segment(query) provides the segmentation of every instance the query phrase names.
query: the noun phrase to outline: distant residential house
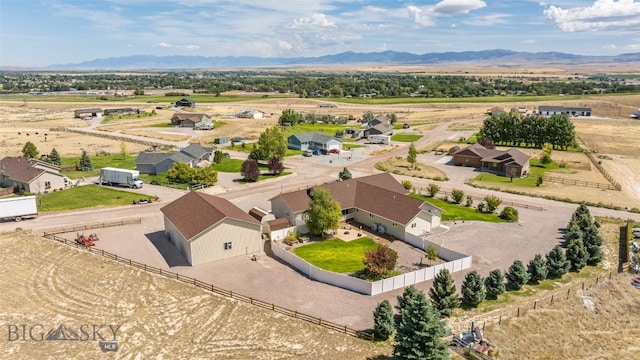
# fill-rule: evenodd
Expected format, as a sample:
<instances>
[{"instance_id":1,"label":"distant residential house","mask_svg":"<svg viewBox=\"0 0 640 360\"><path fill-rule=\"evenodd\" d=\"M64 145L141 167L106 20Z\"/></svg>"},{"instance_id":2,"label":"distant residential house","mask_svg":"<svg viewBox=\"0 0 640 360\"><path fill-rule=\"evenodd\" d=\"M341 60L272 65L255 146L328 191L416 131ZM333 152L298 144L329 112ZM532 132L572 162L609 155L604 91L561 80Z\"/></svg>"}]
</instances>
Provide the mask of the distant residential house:
<instances>
[{"instance_id":1,"label":"distant residential house","mask_svg":"<svg viewBox=\"0 0 640 360\"><path fill-rule=\"evenodd\" d=\"M539 106L538 110L538 114L545 116L558 115L581 116L591 116L592 112L591 108L575 107L553 106Z\"/></svg>"},{"instance_id":2,"label":"distant residential house","mask_svg":"<svg viewBox=\"0 0 640 360\"><path fill-rule=\"evenodd\" d=\"M475 167L488 172L493 172L502 175L512 177L526 177L530 169L529 156L514 148L506 150L488 149L479 144L474 144L457 151L452 154L454 165Z\"/></svg>"},{"instance_id":3,"label":"distant residential house","mask_svg":"<svg viewBox=\"0 0 640 360\"><path fill-rule=\"evenodd\" d=\"M94 117L102 117L103 113L104 113L102 109L98 108L87 108L85 109L80 109L74 110L74 116L75 118Z\"/></svg>"},{"instance_id":4,"label":"distant residential house","mask_svg":"<svg viewBox=\"0 0 640 360\"><path fill-rule=\"evenodd\" d=\"M640 118L640 109L638 109L631 115L630 116L630 117L635 119Z\"/></svg>"},{"instance_id":5,"label":"distant residential house","mask_svg":"<svg viewBox=\"0 0 640 360\"><path fill-rule=\"evenodd\" d=\"M183 98L183 99L176 101L175 105L177 106L175 107L186 107L195 108L196 106L195 101L189 98Z\"/></svg>"},{"instance_id":6,"label":"distant residential house","mask_svg":"<svg viewBox=\"0 0 640 360\"><path fill-rule=\"evenodd\" d=\"M287 145L289 149L304 150L324 150L328 151L334 149L342 150L342 140L327 135L321 132L314 132L310 133L304 133L291 135L287 139Z\"/></svg>"},{"instance_id":7,"label":"distant residential house","mask_svg":"<svg viewBox=\"0 0 640 360\"><path fill-rule=\"evenodd\" d=\"M496 107L494 107L489 109L485 112L489 115L500 115L505 113L505 112L504 108Z\"/></svg>"},{"instance_id":8,"label":"distant residential house","mask_svg":"<svg viewBox=\"0 0 640 360\"><path fill-rule=\"evenodd\" d=\"M199 192L190 192L165 206L160 209L164 216L165 234L183 257L193 266L239 256L262 253L263 243L261 236L262 226L260 222L227 200L219 197Z\"/></svg>"},{"instance_id":9,"label":"distant residential house","mask_svg":"<svg viewBox=\"0 0 640 360\"><path fill-rule=\"evenodd\" d=\"M133 108L130 107L126 108L119 108L105 109L104 112L104 116L120 116L125 115L140 114L146 112L142 109L138 108Z\"/></svg>"},{"instance_id":10,"label":"distant residential house","mask_svg":"<svg viewBox=\"0 0 640 360\"><path fill-rule=\"evenodd\" d=\"M342 210L342 220L352 220L369 228L374 232L389 234L399 239L404 240L408 234L419 237L440 226L442 209L409 196L407 190L391 175L387 173L373 175L337 182L331 182L318 186L329 191L330 196L338 202ZM293 225L302 233L308 232L306 225L308 218L307 213L314 188L301 190L280 194L270 200L273 213L277 219L286 218L289 224Z\"/></svg>"},{"instance_id":11,"label":"distant residential house","mask_svg":"<svg viewBox=\"0 0 640 360\"><path fill-rule=\"evenodd\" d=\"M200 144L194 143L175 153L144 152L140 153L136 160L136 168L140 173L153 175L165 173L176 163L180 162L188 164L191 168L201 166L202 162L211 163L213 156L213 148L202 147Z\"/></svg>"},{"instance_id":12,"label":"distant residential house","mask_svg":"<svg viewBox=\"0 0 640 360\"><path fill-rule=\"evenodd\" d=\"M245 109L236 114L236 117L240 118L261 119L264 117L264 113L262 111L250 109Z\"/></svg>"},{"instance_id":13,"label":"distant residential house","mask_svg":"<svg viewBox=\"0 0 640 360\"><path fill-rule=\"evenodd\" d=\"M212 125L212 121L207 114L183 113L175 113L171 119L171 124L181 127L188 127L190 128L201 127L205 125Z\"/></svg>"},{"instance_id":14,"label":"distant residential house","mask_svg":"<svg viewBox=\"0 0 640 360\"><path fill-rule=\"evenodd\" d=\"M69 179L60 173L60 168L54 165L39 160L22 157L5 157L0 162L0 185L3 187L13 187L17 192L46 193L58 190L62 190L69 186Z\"/></svg>"},{"instance_id":15,"label":"distant residential house","mask_svg":"<svg viewBox=\"0 0 640 360\"><path fill-rule=\"evenodd\" d=\"M367 138L371 135L393 135L393 128L391 124L391 120L385 116L379 116L374 119L370 121L362 127L362 137Z\"/></svg>"}]
</instances>

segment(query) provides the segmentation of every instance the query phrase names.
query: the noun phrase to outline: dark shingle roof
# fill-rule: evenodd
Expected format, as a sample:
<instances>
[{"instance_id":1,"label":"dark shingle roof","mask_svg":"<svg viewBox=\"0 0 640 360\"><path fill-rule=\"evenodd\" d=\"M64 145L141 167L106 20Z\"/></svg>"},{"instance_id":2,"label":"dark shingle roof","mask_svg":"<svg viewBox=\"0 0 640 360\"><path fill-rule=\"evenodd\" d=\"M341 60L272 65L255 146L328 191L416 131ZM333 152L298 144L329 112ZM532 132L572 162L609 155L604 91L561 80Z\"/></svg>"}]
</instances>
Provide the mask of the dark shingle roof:
<instances>
[{"instance_id":1,"label":"dark shingle roof","mask_svg":"<svg viewBox=\"0 0 640 360\"><path fill-rule=\"evenodd\" d=\"M300 143L311 142L319 143L322 144L326 143L334 138L325 134L321 132L313 132L309 133L304 133L291 135L290 138L296 138L298 139Z\"/></svg>"},{"instance_id":2,"label":"dark shingle roof","mask_svg":"<svg viewBox=\"0 0 640 360\"><path fill-rule=\"evenodd\" d=\"M179 151L193 158L199 159L204 155L211 152L213 150L210 148L206 148L201 145L197 143L193 143Z\"/></svg>"},{"instance_id":3,"label":"dark shingle roof","mask_svg":"<svg viewBox=\"0 0 640 360\"><path fill-rule=\"evenodd\" d=\"M268 224L271 231L274 231L283 229L287 228L291 226L288 219L286 217L273 220L267 221L267 225Z\"/></svg>"},{"instance_id":4,"label":"dark shingle roof","mask_svg":"<svg viewBox=\"0 0 640 360\"><path fill-rule=\"evenodd\" d=\"M137 156L136 161L136 165L147 164L151 165L155 165L163 161L168 158L173 154L169 153L162 153L146 152L142 152Z\"/></svg>"},{"instance_id":5,"label":"dark shingle roof","mask_svg":"<svg viewBox=\"0 0 640 360\"><path fill-rule=\"evenodd\" d=\"M211 195L198 192L190 192L160 209L161 211L186 239L189 240L203 231L220 222L226 218L230 218L253 224L261 224L257 220L227 200L222 198Z\"/></svg>"},{"instance_id":6,"label":"dark shingle roof","mask_svg":"<svg viewBox=\"0 0 640 360\"><path fill-rule=\"evenodd\" d=\"M473 154L480 158L484 162L509 163L514 162L521 166L525 165L531 157L514 148L511 148L507 150L487 149L482 145L477 143L455 152L453 155L468 155Z\"/></svg>"},{"instance_id":7,"label":"dark shingle roof","mask_svg":"<svg viewBox=\"0 0 640 360\"><path fill-rule=\"evenodd\" d=\"M40 163L40 161L23 157L4 157L0 162L0 173L12 180L23 183L28 183L40 175L41 173L46 172L44 169L40 169L33 166L35 164Z\"/></svg>"},{"instance_id":8,"label":"dark shingle roof","mask_svg":"<svg viewBox=\"0 0 640 360\"><path fill-rule=\"evenodd\" d=\"M365 177L336 182L327 183L319 186L328 190L332 198L339 202L341 209L358 208L399 223L406 224L420 212L420 207L424 202L407 196L407 190L391 175L387 173L382 173ZM306 189L292 192L279 194L293 212L301 212L308 209L311 200Z\"/></svg>"}]
</instances>

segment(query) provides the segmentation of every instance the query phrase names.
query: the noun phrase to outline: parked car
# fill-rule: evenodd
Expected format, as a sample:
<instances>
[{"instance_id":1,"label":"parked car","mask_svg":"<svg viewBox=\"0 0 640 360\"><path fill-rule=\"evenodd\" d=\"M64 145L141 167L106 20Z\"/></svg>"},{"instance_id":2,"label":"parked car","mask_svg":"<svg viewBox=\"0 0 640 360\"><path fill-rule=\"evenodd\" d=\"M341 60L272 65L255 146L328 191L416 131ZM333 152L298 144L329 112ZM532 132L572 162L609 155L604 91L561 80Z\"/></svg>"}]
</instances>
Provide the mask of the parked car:
<instances>
[{"instance_id":1,"label":"parked car","mask_svg":"<svg viewBox=\"0 0 640 360\"><path fill-rule=\"evenodd\" d=\"M331 153L336 154L340 154L341 150L339 149L332 149L328 151Z\"/></svg>"},{"instance_id":2,"label":"parked car","mask_svg":"<svg viewBox=\"0 0 640 360\"><path fill-rule=\"evenodd\" d=\"M313 155L321 155L321 154L320 150L316 150L318 149L314 150L313 151Z\"/></svg>"},{"instance_id":3,"label":"parked car","mask_svg":"<svg viewBox=\"0 0 640 360\"><path fill-rule=\"evenodd\" d=\"M329 151L326 149L321 149L320 151L322 155L329 155Z\"/></svg>"},{"instance_id":4,"label":"parked car","mask_svg":"<svg viewBox=\"0 0 640 360\"><path fill-rule=\"evenodd\" d=\"M302 155L306 157L309 157L313 155L313 151L309 150L305 150Z\"/></svg>"}]
</instances>

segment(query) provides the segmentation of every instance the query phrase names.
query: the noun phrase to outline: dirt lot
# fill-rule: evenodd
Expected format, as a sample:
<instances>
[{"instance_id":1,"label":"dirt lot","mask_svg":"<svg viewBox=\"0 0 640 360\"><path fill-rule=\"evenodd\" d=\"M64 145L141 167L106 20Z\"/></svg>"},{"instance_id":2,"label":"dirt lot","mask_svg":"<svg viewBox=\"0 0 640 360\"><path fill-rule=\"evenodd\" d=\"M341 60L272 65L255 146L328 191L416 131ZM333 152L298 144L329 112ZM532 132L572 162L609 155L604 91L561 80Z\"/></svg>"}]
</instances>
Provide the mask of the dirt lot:
<instances>
[{"instance_id":1,"label":"dirt lot","mask_svg":"<svg viewBox=\"0 0 640 360\"><path fill-rule=\"evenodd\" d=\"M99 336L83 340L81 325L107 324L122 325L115 334L120 349L110 358L133 359L164 358L177 359L211 358L238 359L361 359L390 354L390 348L329 331L312 324L263 310L247 304L219 297L185 284L162 277L156 276L26 233L2 233L0 237L0 260L4 264L0 287L10 291L10 296L0 297L0 322L8 325L27 326L26 341L6 341L21 336L21 331L2 326L4 340L0 342L0 353L15 359L54 358L94 358L103 357L98 344ZM81 341L36 341L41 335L62 324L77 333ZM106 327L98 331L106 340L112 340L111 331ZM29 329L38 324L33 330L34 340L29 337Z\"/></svg>"}]
</instances>

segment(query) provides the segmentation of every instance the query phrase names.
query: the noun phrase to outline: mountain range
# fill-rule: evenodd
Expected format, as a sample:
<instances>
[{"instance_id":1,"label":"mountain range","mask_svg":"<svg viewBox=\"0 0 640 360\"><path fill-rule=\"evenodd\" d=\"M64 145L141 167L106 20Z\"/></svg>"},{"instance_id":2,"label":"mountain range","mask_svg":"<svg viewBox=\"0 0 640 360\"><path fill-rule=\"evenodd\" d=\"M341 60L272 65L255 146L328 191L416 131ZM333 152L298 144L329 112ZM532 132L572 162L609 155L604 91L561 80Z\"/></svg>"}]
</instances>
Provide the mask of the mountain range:
<instances>
[{"instance_id":1,"label":"mountain range","mask_svg":"<svg viewBox=\"0 0 640 360\"><path fill-rule=\"evenodd\" d=\"M426 65L445 64L469 62L490 64L496 66L512 66L522 64L540 63L551 64L584 64L623 63L640 62L640 53L630 53L611 56L590 56L556 52L519 52L501 49L492 50L414 54L413 53L392 51L361 53L348 51L336 54L314 57L296 57L292 58L282 57L226 56L216 56L212 57L202 56L177 55L169 56L137 55L121 57L102 58L73 64L57 64L48 66L47 69L110 70L161 69L194 69L263 67L312 66L330 66L364 64L391 65Z\"/></svg>"}]
</instances>

